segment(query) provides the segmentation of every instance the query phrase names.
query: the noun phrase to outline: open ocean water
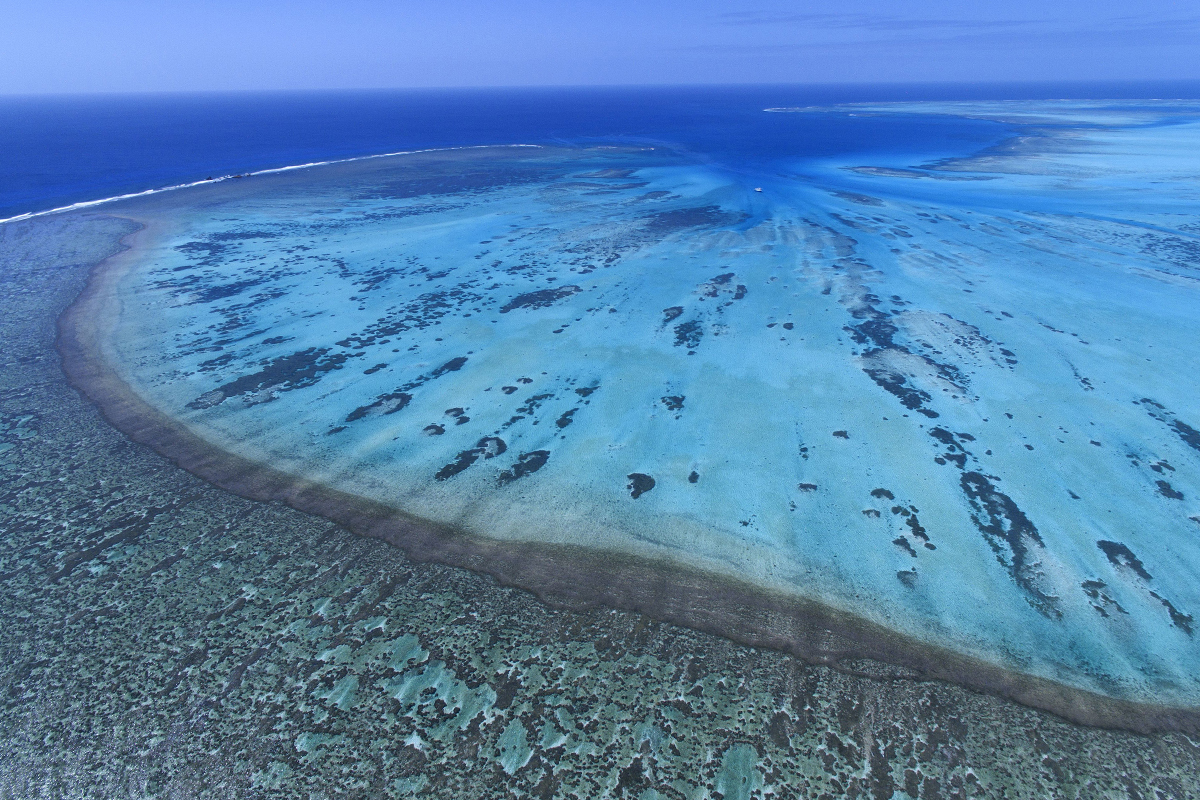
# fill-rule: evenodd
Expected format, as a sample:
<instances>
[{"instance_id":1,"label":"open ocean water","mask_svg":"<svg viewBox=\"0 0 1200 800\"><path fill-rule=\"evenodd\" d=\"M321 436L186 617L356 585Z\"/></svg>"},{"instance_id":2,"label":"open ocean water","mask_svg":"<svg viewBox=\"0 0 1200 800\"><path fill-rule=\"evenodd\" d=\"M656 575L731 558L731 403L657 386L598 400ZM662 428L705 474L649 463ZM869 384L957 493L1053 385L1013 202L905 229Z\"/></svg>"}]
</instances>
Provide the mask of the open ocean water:
<instances>
[{"instance_id":1,"label":"open ocean water","mask_svg":"<svg viewBox=\"0 0 1200 800\"><path fill-rule=\"evenodd\" d=\"M48 97L9 97L0 99L0 218L225 174L418 148L492 144L602 141L667 142L707 152L749 156L786 147L811 155L903 148L937 135L927 129L911 130L806 126L803 138L797 138L795 124L763 125L757 113L766 107L908 100L1197 97L1197 85L1185 84L1091 84L992 86L910 86L543 89L175 95L119 95ZM952 138L962 133L948 130L940 135Z\"/></svg>"},{"instance_id":2,"label":"open ocean water","mask_svg":"<svg viewBox=\"0 0 1200 800\"><path fill-rule=\"evenodd\" d=\"M603 89L7 99L0 103L0 219L4 357L0 383L0 574L4 574L0 797L124 797L1191 797L1200 795L1200 655L1193 616L1200 611L1200 409L1194 367L1200 259L1200 86L1124 86ZM45 216L38 211L198 181L204 184Z\"/></svg>"}]
</instances>

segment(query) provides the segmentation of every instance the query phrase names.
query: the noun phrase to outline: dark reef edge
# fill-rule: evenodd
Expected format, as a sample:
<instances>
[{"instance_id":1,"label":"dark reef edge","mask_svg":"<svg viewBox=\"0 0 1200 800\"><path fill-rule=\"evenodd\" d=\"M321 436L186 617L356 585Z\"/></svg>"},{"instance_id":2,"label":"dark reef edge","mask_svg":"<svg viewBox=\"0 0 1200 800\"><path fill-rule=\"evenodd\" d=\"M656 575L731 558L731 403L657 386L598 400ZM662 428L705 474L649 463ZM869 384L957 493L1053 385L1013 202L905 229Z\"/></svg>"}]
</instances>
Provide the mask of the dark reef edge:
<instances>
[{"instance_id":1,"label":"dark reef edge","mask_svg":"<svg viewBox=\"0 0 1200 800\"><path fill-rule=\"evenodd\" d=\"M124 239L122 252L93 264L85 288L59 318L56 344L68 382L99 408L103 417L121 432L194 475L241 497L262 502L281 502L297 510L326 518L358 535L383 540L417 561L433 561L489 575L503 584L529 591L551 606L570 608L604 606L627 610L748 645L785 652L807 662L879 680L943 680L1007 699L1078 724L1147 734L1177 731L1200 734L1200 708L1173 708L1117 699L1005 668L901 635L883 626L817 602L768 592L752 585L666 561L651 561L577 546L506 542L486 539L408 515L392 507L300 478L221 450L141 399L110 367L101 350L99 330L108 297L132 248L128 240L146 234L145 220L130 219L144 227Z\"/></svg>"}]
</instances>

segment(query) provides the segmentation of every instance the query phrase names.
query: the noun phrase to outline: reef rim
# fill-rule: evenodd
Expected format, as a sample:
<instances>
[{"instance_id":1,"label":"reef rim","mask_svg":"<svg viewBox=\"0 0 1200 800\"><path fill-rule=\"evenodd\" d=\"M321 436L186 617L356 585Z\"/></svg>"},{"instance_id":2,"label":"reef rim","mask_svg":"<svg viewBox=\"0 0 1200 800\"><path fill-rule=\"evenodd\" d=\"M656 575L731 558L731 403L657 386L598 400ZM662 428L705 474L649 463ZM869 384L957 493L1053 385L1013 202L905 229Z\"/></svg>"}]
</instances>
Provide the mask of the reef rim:
<instances>
[{"instance_id":1,"label":"reef rim","mask_svg":"<svg viewBox=\"0 0 1200 800\"><path fill-rule=\"evenodd\" d=\"M1143 733L1200 732L1200 709L1149 704L1115 698L1013 670L905 636L876 623L816 601L771 592L754 585L664 560L652 560L578 546L497 541L421 519L394 507L331 488L224 451L140 398L108 362L102 346L119 278L128 269L140 243L153 235L158 222L124 214L107 214L142 226L122 240L123 251L91 265L86 287L59 318L56 344L68 382L99 408L105 419L124 434L198 477L242 497L263 502L279 502L337 523L356 534L386 541L416 561L432 561L489 575L504 584L530 591L549 605L568 608L603 606L627 610L748 645L782 651L811 663L881 680L942 680L1017 702L1077 724Z\"/></svg>"}]
</instances>

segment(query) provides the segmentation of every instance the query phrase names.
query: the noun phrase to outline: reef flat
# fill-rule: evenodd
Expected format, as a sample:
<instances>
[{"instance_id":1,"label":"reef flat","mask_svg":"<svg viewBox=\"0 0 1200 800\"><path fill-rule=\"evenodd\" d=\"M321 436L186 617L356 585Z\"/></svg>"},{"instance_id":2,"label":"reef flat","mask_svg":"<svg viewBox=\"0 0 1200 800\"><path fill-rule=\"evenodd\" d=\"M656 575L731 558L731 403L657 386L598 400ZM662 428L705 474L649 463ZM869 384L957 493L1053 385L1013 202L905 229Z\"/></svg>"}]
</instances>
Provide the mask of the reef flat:
<instances>
[{"instance_id":1,"label":"reef flat","mask_svg":"<svg viewBox=\"0 0 1200 800\"><path fill-rule=\"evenodd\" d=\"M0 634L0 797L374 798L587 797L749 800L761 797L1060 798L1199 797L1200 749L1184 734L1141 735L1086 727L939 681L917 681L869 661L832 669L656 621L642 614L596 608L563 611L474 573L406 559L399 550L275 503L250 502L197 479L112 429L65 381L54 348L56 317L81 292L93 263L114 252L135 225L94 214L49 217L0 228L0 490L0 569L4 573Z\"/></svg>"},{"instance_id":2,"label":"reef flat","mask_svg":"<svg viewBox=\"0 0 1200 800\"><path fill-rule=\"evenodd\" d=\"M1147 729L1196 726L1198 648L1193 637L1198 418L1189 372L1194 329L1194 112L1176 107L1108 110L1048 103L1025 113L1025 134L992 151L925 164L782 163L783 175L737 176L660 148L502 149L432 153L322 168L130 204L125 212L146 224L133 249L108 263L63 327L67 370L119 426L202 475L250 497L280 499L400 545L413 555L482 570L561 601L606 603L832 662L864 656L1013 697L1082 722ZM989 114L1012 121L1012 108L855 108L854 113Z\"/></svg>"}]
</instances>

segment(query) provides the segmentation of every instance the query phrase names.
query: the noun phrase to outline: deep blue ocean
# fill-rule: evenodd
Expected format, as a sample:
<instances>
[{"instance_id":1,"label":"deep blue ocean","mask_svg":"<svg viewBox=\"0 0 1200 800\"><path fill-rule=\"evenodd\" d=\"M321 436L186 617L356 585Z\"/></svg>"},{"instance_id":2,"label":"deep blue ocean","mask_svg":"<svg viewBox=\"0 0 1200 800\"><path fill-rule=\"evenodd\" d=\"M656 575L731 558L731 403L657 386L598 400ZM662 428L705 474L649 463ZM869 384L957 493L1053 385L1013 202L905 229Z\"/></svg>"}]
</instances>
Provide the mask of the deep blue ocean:
<instances>
[{"instance_id":1,"label":"deep blue ocean","mask_svg":"<svg viewBox=\"0 0 1200 800\"><path fill-rule=\"evenodd\" d=\"M995 142L1008 131L995 123L915 118L908 122L829 115L773 115L764 123L763 108L899 100L1200 97L1200 83L1172 84L798 86L380 91L69 96L0 98L0 218L210 177L309 162L419 148L483 144L633 142L669 144L738 170L783 155L820 156L859 152L963 152Z\"/></svg>"}]
</instances>

